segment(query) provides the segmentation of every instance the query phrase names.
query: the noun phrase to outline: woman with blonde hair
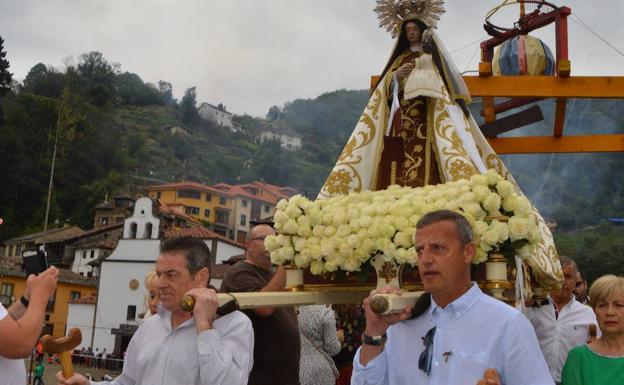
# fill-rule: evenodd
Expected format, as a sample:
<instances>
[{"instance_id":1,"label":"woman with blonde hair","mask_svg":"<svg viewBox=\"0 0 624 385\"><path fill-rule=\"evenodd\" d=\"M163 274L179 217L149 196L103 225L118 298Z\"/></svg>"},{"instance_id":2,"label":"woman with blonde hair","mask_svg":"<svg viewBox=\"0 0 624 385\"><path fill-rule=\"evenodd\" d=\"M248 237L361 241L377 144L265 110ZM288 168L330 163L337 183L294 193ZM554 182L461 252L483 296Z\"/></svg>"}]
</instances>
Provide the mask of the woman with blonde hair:
<instances>
[{"instance_id":1,"label":"woman with blonde hair","mask_svg":"<svg viewBox=\"0 0 624 385\"><path fill-rule=\"evenodd\" d=\"M624 384L624 277L612 275L605 275L594 282L590 289L591 305L595 313L602 335L588 344L576 347L570 351L562 373L562 385L601 385Z\"/></svg>"},{"instance_id":2,"label":"woman with blonde hair","mask_svg":"<svg viewBox=\"0 0 624 385\"><path fill-rule=\"evenodd\" d=\"M144 284L148 292L145 298L145 304L146 310L145 314L143 318L148 318L148 317L157 313L157 306L159 302L159 298L158 294L157 283L158 277L154 269L150 269L145 277Z\"/></svg>"}]
</instances>

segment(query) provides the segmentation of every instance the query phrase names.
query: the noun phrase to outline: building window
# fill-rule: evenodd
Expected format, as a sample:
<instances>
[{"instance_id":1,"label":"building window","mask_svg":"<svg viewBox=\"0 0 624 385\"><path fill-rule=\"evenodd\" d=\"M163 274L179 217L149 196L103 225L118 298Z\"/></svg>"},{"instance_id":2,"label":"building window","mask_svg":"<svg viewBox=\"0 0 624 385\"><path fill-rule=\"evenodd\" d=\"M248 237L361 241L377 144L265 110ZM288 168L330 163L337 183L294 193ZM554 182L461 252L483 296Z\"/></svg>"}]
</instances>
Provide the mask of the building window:
<instances>
[{"instance_id":1,"label":"building window","mask_svg":"<svg viewBox=\"0 0 624 385\"><path fill-rule=\"evenodd\" d=\"M179 190L178 193L178 197L181 198L201 199L201 192L196 190Z\"/></svg>"},{"instance_id":2,"label":"building window","mask_svg":"<svg viewBox=\"0 0 624 385\"><path fill-rule=\"evenodd\" d=\"M82 254L82 258L85 259L87 254L87 252L85 249Z\"/></svg>"},{"instance_id":3,"label":"building window","mask_svg":"<svg viewBox=\"0 0 624 385\"><path fill-rule=\"evenodd\" d=\"M241 205L242 203L242 207L246 208L248 205L248 201L246 200L242 200Z\"/></svg>"},{"instance_id":4,"label":"building window","mask_svg":"<svg viewBox=\"0 0 624 385\"><path fill-rule=\"evenodd\" d=\"M95 256L95 250L91 250L90 255L90 259L93 259Z\"/></svg>"},{"instance_id":5,"label":"building window","mask_svg":"<svg viewBox=\"0 0 624 385\"><path fill-rule=\"evenodd\" d=\"M245 226L246 224L246 215L241 215L240 220L240 224L241 226Z\"/></svg>"},{"instance_id":6,"label":"building window","mask_svg":"<svg viewBox=\"0 0 624 385\"><path fill-rule=\"evenodd\" d=\"M122 223L124 221L124 217L116 217L116 223Z\"/></svg>"},{"instance_id":7,"label":"building window","mask_svg":"<svg viewBox=\"0 0 624 385\"><path fill-rule=\"evenodd\" d=\"M107 225L108 223L108 218L104 217L102 217L101 220L101 225Z\"/></svg>"},{"instance_id":8,"label":"building window","mask_svg":"<svg viewBox=\"0 0 624 385\"><path fill-rule=\"evenodd\" d=\"M269 213L270 211L270 206L268 205L264 205L264 211L265 213Z\"/></svg>"},{"instance_id":9,"label":"building window","mask_svg":"<svg viewBox=\"0 0 624 385\"><path fill-rule=\"evenodd\" d=\"M10 306L12 304L13 300L14 285L12 284L7 283L3 283L0 289L0 302L6 307Z\"/></svg>"},{"instance_id":10,"label":"building window","mask_svg":"<svg viewBox=\"0 0 624 385\"><path fill-rule=\"evenodd\" d=\"M185 208L185 213L188 215L199 215L200 211L200 209L196 207L195 207L190 206Z\"/></svg>"},{"instance_id":11,"label":"building window","mask_svg":"<svg viewBox=\"0 0 624 385\"><path fill-rule=\"evenodd\" d=\"M205 201L210 202L212 199L212 197L210 193L206 193L205 196Z\"/></svg>"},{"instance_id":12,"label":"building window","mask_svg":"<svg viewBox=\"0 0 624 385\"><path fill-rule=\"evenodd\" d=\"M22 251L22 246L24 245L20 244L17 244L16 246L16 250L15 255L17 256L21 255Z\"/></svg>"},{"instance_id":13,"label":"building window","mask_svg":"<svg viewBox=\"0 0 624 385\"><path fill-rule=\"evenodd\" d=\"M54 291L54 293L52 295L48 300L46 307L46 312L54 312L55 305L56 291Z\"/></svg>"},{"instance_id":14,"label":"building window","mask_svg":"<svg viewBox=\"0 0 624 385\"><path fill-rule=\"evenodd\" d=\"M217 214L216 222L219 223L224 224L228 224L229 222L229 213L224 211L217 211L216 216Z\"/></svg>"},{"instance_id":15,"label":"building window","mask_svg":"<svg viewBox=\"0 0 624 385\"><path fill-rule=\"evenodd\" d=\"M209 217L210 215L210 209L205 209L204 211L204 215L205 217Z\"/></svg>"},{"instance_id":16,"label":"building window","mask_svg":"<svg viewBox=\"0 0 624 385\"><path fill-rule=\"evenodd\" d=\"M81 297L81 292L79 291L70 291L70 301L71 301L82 298Z\"/></svg>"},{"instance_id":17,"label":"building window","mask_svg":"<svg viewBox=\"0 0 624 385\"><path fill-rule=\"evenodd\" d=\"M219 197L219 204L221 205L225 205L226 203L226 198L224 197Z\"/></svg>"},{"instance_id":18,"label":"building window","mask_svg":"<svg viewBox=\"0 0 624 385\"><path fill-rule=\"evenodd\" d=\"M156 198L159 199L161 198L161 193L159 190L156 194Z\"/></svg>"},{"instance_id":19,"label":"building window","mask_svg":"<svg viewBox=\"0 0 624 385\"><path fill-rule=\"evenodd\" d=\"M126 320L129 321L134 321L136 317L136 306L134 305L128 305L127 310L127 315Z\"/></svg>"}]
</instances>

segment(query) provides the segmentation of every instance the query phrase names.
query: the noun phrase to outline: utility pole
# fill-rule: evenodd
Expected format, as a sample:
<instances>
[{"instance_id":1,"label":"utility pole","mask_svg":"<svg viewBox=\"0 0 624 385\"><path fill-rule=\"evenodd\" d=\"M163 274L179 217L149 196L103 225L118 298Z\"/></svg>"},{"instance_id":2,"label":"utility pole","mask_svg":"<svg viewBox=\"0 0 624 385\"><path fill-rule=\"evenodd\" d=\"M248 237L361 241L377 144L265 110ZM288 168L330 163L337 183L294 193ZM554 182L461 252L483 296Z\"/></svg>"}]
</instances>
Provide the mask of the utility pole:
<instances>
[{"instance_id":1,"label":"utility pole","mask_svg":"<svg viewBox=\"0 0 624 385\"><path fill-rule=\"evenodd\" d=\"M59 126L57 123L55 138L51 168L49 183L47 200L43 231L46 232L47 230L48 221L52 190L53 184L53 180L55 165L55 161L57 149L59 130Z\"/></svg>"}]
</instances>

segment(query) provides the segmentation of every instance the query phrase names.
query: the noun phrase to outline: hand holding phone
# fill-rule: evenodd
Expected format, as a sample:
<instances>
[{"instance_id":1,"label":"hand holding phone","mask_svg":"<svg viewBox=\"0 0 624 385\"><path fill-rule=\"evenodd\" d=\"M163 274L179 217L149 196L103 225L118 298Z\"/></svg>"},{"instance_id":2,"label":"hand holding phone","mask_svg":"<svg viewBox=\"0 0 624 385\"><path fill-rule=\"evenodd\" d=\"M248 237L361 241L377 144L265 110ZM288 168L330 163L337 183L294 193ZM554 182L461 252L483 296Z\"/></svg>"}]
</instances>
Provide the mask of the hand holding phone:
<instances>
[{"instance_id":1,"label":"hand holding phone","mask_svg":"<svg viewBox=\"0 0 624 385\"><path fill-rule=\"evenodd\" d=\"M47 253L43 250L33 250L31 251L24 251L22 254L23 263L23 267L27 276L33 274L37 275L48 269Z\"/></svg>"}]
</instances>

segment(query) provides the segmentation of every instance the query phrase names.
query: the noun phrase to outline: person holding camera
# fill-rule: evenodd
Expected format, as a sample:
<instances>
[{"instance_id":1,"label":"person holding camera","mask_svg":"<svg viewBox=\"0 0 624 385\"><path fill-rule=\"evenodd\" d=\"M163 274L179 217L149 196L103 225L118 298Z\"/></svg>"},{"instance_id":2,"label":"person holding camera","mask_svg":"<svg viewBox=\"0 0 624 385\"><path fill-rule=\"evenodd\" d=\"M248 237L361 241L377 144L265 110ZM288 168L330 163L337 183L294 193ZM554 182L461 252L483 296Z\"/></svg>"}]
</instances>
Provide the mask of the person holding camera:
<instances>
[{"instance_id":1,"label":"person holding camera","mask_svg":"<svg viewBox=\"0 0 624 385\"><path fill-rule=\"evenodd\" d=\"M56 267L51 267L38 275L31 275L27 278L25 293L20 299L7 308L0 304L0 371L5 385L22 385L26 383L26 372L22 359L29 355L40 337L45 315L45 310L49 297L55 290L59 272Z\"/></svg>"}]
</instances>

